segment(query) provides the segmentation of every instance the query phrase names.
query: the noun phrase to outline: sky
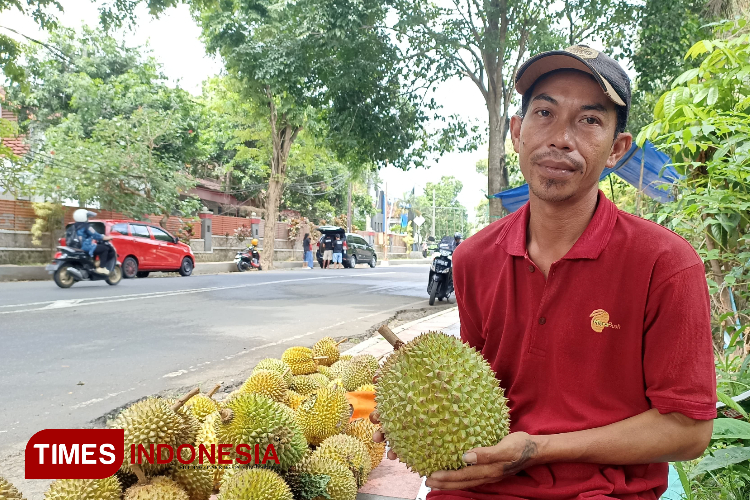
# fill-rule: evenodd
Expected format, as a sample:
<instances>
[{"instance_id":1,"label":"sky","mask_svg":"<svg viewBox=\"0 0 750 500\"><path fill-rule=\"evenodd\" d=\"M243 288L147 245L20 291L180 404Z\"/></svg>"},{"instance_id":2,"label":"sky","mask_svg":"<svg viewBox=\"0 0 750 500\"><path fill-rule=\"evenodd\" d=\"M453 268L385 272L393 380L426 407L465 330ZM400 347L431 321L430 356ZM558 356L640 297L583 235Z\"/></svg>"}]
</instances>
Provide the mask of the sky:
<instances>
[{"instance_id":1,"label":"sky","mask_svg":"<svg viewBox=\"0 0 750 500\"><path fill-rule=\"evenodd\" d=\"M141 4L136 30L120 32L120 36L131 46L148 44L154 56L163 66L163 70L172 83L194 94L200 94L203 81L222 71L223 65L220 59L208 56L200 39L200 30L191 17L187 6L182 5L169 9L157 19L153 19ZM426 182L437 182L444 176L453 176L461 180L464 187L457 200L468 209L470 221L474 220L476 205L484 198L487 188L487 177L476 172L475 167L476 162L487 156L487 146L483 145L475 152L446 154L428 167L404 171L391 167L382 168L380 176L387 185L389 199L399 198L403 193L415 189L416 194L421 194ZM487 110L480 92L470 80L454 78L438 86L433 98L443 107L445 115L456 114L469 121L478 120L483 128L487 122ZM98 14L96 3L84 0L60 0L65 12L59 16L61 24L76 29L83 24L98 26ZM0 26L8 26L30 37L44 40L48 37L31 19L15 11L2 12ZM0 27L0 32L21 40L18 36Z\"/></svg>"}]
</instances>

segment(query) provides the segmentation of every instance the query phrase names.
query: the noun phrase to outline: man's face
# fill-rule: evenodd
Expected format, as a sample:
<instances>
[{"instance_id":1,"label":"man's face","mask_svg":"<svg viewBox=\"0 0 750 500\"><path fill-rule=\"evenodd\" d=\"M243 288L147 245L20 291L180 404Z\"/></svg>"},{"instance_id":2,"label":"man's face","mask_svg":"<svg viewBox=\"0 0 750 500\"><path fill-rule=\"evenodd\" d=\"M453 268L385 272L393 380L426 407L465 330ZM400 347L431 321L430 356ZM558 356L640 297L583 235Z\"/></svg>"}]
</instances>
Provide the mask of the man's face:
<instances>
[{"instance_id":1,"label":"man's face","mask_svg":"<svg viewBox=\"0 0 750 500\"><path fill-rule=\"evenodd\" d=\"M524 118L514 116L511 121L511 136L515 150L519 155L520 168L534 196L548 202L559 202L579 199L597 188L600 176L605 166L612 168L631 146L632 137L625 132L614 139L617 120L616 106L603 92L597 82L587 74L575 71L563 71L538 82L533 91L530 103Z\"/></svg>"}]
</instances>

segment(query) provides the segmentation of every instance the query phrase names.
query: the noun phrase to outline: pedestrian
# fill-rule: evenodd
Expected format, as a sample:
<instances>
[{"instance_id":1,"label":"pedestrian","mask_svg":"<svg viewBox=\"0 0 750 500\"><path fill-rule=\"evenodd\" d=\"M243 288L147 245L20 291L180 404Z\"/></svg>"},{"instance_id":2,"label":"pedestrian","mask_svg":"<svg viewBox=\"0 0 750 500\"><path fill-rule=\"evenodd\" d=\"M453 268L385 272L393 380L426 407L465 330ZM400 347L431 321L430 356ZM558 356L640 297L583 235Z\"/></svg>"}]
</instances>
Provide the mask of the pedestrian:
<instances>
[{"instance_id":1,"label":"pedestrian","mask_svg":"<svg viewBox=\"0 0 750 500\"><path fill-rule=\"evenodd\" d=\"M303 239L303 243L304 261L303 269L312 269L314 265L313 258L311 243L310 234L305 232Z\"/></svg>"},{"instance_id":2,"label":"pedestrian","mask_svg":"<svg viewBox=\"0 0 750 500\"><path fill-rule=\"evenodd\" d=\"M622 67L607 55L585 46L538 54L522 65L515 75L515 88L522 96L521 111L510 120L510 136L529 189L529 201L523 207L465 240L454 253L453 269L462 340L479 351L490 364L509 400L512 433L493 446L465 450L464 462L473 467L433 473L427 480L428 500L490 499L565 500L582 499L657 500L668 487L668 462L699 458L710 442L716 410L716 387L709 296L703 262L688 242L666 228L619 210L597 187L604 167L612 168L631 149L632 137L625 129L631 100L630 81Z\"/></svg>"},{"instance_id":3,"label":"pedestrian","mask_svg":"<svg viewBox=\"0 0 750 500\"><path fill-rule=\"evenodd\" d=\"M342 240L341 235L337 233L333 242L333 246L332 261L335 269L339 268L343 268L342 261L343 263L343 256L345 244Z\"/></svg>"},{"instance_id":4,"label":"pedestrian","mask_svg":"<svg viewBox=\"0 0 750 500\"><path fill-rule=\"evenodd\" d=\"M323 238L324 249L323 256L323 269L329 269L329 264L332 259L333 249L333 239L330 234L326 234Z\"/></svg>"}]
</instances>

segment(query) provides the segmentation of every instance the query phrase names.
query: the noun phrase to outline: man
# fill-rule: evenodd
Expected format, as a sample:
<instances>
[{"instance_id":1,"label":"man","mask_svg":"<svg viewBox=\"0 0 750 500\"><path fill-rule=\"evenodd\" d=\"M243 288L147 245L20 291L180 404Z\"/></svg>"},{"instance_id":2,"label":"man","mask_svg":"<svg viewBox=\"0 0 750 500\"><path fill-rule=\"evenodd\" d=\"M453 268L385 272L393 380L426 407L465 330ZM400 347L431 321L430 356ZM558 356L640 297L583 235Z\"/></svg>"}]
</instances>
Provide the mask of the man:
<instances>
[{"instance_id":1,"label":"man","mask_svg":"<svg viewBox=\"0 0 750 500\"><path fill-rule=\"evenodd\" d=\"M98 233L88 222L89 216L93 217L97 214L84 209L77 209L73 215L75 231L81 242L81 249L93 258L99 257L99 265L94 269L98 274L109 275L111 271L103 266L116 257L116 253L113 247L102 242L112 240L112 237Z\"/></svg>"},{"instance_id":2,"label":"man","mask_svg":"<svg viewBox=\"0 0 750 500\"><path fill-rule=\"evenodd\" d=\"M333 239L330 234L326 234L323 239L324 246L323 259L323 266L324 270L329 268L329 264L332 259L333 249Z\"/></svg>"},{"instance_id":3,"label":"man","mask_svg":"<svg viewBox=\"0 0 750 500\"><path fill-rule=\"evenodd\" d=\"M456 249L460 244L462 240L462 235L460 232L456 232L454 235L453 248L454 252Z\"/></svg>"},{"instance_id":4,"label":"man","mask_svg":"<svg viewBox=\"0 0 750 500\"><path fill-rule=\"evenodd\" d=\"M342 261L343 263L343 253L345 249L345 242L341 238L340 234L337 233L333 242L332 255L332 261L335 269L343 268Z\"/></svg>"},{"instance_id":5,"label":"man","mask_svg":"<svg viewBox=\"0 0 750 500\"><path fill-rule=\"evenodd\" d=\"M631 146L632 136L624 132L630 103L630 82L616 61L588 47L576 47L537 55L520 67L515 79L517 91L523 95L521 114L511 119L511 139L530 189L529 202L518 211L494 223L464 242L454 255L454 279L463 340L482 352L496 374L509 400L512 433L495 446L467 450L463 460L472 467L434 473L427 481L430 500L610 500L655 500L667 489L668 463L700 457L710 441L716 401L709 300L703 264L689 243L665 228L618 210L598 189L599 176L605 167L613 167Z\"/></svg>"}]
</instances>

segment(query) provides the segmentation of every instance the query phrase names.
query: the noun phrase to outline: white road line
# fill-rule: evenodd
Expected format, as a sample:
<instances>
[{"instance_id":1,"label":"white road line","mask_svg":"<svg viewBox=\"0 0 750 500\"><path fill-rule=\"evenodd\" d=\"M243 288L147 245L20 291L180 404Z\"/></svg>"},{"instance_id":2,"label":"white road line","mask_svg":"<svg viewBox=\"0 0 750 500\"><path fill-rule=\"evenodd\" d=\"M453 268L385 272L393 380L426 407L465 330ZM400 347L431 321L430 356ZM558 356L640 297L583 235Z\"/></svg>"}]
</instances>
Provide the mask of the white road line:
<instances>
[{"instance_id":1,"label":"white road line","mask_svg":"<svg viewBox=\"0 0 750 500\"><path fill-rule=\"evenodd\" d=\"M251 352L286 343L318 333L349 323L363 320L383 313L406 308L415 305L424 303L424 299L419 301L398 306L355 318L350 320L340 322L311 331L274 342L265 344L241 351L235 354L224 356L221 361L229 360L241 356L245 355ZM188 373L186 369L165 374L162 378L173 378ZM196 371L194 369L189 371Z\"/></svg>"},{"instance_id":2,"label":"white road line","mask_svg":"<svg viewBox=\"0 0 750 500\"><path fill-rule=\"evenodd\" d=\"M126 390L114 393L110 393L106 396L102 398L97 398L86 401L70 407L72 409L78 409L86 407L106 400L131 391L135 390L135 388L131 388Z\"/></svg>"}]
</instances>

